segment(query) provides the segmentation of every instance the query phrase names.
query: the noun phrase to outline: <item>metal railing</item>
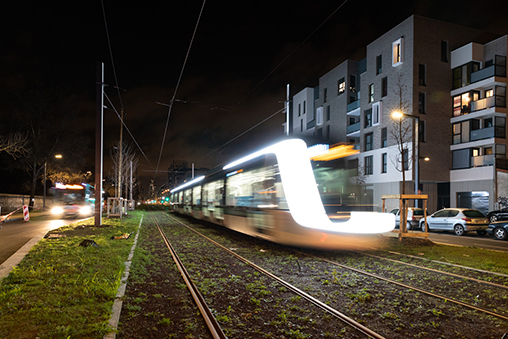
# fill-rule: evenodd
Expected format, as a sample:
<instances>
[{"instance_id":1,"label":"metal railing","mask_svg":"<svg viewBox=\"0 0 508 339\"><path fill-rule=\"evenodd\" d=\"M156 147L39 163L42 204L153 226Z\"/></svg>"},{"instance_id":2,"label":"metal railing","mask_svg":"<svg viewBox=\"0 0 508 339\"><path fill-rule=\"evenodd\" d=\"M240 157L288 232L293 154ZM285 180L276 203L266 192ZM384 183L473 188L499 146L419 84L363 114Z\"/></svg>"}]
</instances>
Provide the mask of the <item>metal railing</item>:
<instances>
[{"instance_id":1,"label":"metal railing","mask_svg":"<svg viewBox=\"0 0 508 339\"><path fill-rule=\"evenodd\" d=\"M475 167L492 166L494 163L494 156L495 155L491 154L490 155L476 156L471 157L471 167Z\"/></svg>"}]
</instances>

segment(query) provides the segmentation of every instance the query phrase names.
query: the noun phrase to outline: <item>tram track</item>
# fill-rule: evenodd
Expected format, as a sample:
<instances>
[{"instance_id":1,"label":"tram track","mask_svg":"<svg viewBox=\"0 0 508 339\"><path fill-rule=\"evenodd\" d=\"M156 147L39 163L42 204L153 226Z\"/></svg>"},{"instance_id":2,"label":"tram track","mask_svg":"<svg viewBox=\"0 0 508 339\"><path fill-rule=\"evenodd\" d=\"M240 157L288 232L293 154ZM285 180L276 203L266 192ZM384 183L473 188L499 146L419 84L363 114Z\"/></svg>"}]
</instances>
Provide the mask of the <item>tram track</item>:
<instances>
[{"instance_id":1,"label":"tram track","mask_svg":"<svg viewBox=\"0 0 508 339\"><path fill-rule=\"evenodd\" d=\"M173 245L182 257L182 261L189 269L189 273L203 296L213 316L217 318L227 337L259 338L262 328L277 328L268 337L301 338L313 328L320 327L319 313L333 314L324 309L340 310L340 315L334 314L333 318L340 319L342 315L353 320L342 325L351 328L344 337L404 338L411 337L440 337L444 327L448 335L467 338L500 338L507 328L508 318L502 310L484 310L481 305L470 305L447 294L442 295L402 282L388 279L375 272L375 264L368 264L363 270L345 264L343 259L341 263L312 254L315 251L300 251L241 235L223 228L165 214L158 217L162 232L173 242L173 237L185 239L183 243ZM312 306L323 304L321 311L312 313L312 322L300 327L298 320L304 319L303 303L313 299L317 300ZM478 286L474 290L484 288L506 292L504 288L459 276L445 275L443 279L464 282ZM386 261L390 267L402 264L358 253L348 254L341 251L340 255L361 266L366 258ZM242 288L255 285L259 287L264 284L266 289L258 289L255 293L264 292L268 296L250 295ZM410 272L424 272L417 275L439 274L414 265L405 267ZM285 298L275 297L282 290L298 294L299 300L286 294ZM323 330L321 336L333 335L340 327L335 326L331 331ZM366 328L355 335L352 329L356 323ZM281 315L290 313L284 324L280 324ZM266 314L273 314L272 320L262 320ZM242 332L242 326L251 326L250 331ZM275 313L270 313L275 303L279 307ZM223 320L236 317L237 324L233 324L235 320ZM333 252L318 252L332 256ZM261 303L252 306L253 299ZM264 270L269 274L261 279ZM282 326L289 326L283 333ZM292 312L297 308L302 313ZM203 236L210 238L205 242ZM328 316L321 316L324 321ZM197 236L198 231L204 235ZM184 225L187 231L182 231ZM402 276L396 275L397 280Z\"/></svg>"},{"instance_id":2,"label":"tram track","mask_svg":"<svg viewBox=\"0 0 508 339\"><path fill-rule=\"evenodd\" d=\"M299 289L287 282L252 262L234 252L234 251L223 246L217 242L186 225L177 219L169 217L171 220L188 229L198 236L201 237L213 245L219 248L233 257L259 272L269 278L275 281L282 286L306 300L323 311L331 315L360 332L366 337L379 339L383 339L384 337L378 333L361 324L337 310L329 306ZM206 308L205 312L207 316L203 315L204 318L213 317L202 296L194 299L198 299L203 300L203 304L199 301L200 305L198 306L200 310ZM161 226L158 226L161 234L167 243L167 247L172 249L172 255L177 255L163 231ZM215 320L206 320L207 324L215 322L216 326L220 326ZM188 278L190 285L189 289L194 289L190 276ZM186 274L185 268L182 268L182 275ZM179 258L177 260L181 262ZM216 338L215 334L213 337Z\"/></svg>"}]
</instances>

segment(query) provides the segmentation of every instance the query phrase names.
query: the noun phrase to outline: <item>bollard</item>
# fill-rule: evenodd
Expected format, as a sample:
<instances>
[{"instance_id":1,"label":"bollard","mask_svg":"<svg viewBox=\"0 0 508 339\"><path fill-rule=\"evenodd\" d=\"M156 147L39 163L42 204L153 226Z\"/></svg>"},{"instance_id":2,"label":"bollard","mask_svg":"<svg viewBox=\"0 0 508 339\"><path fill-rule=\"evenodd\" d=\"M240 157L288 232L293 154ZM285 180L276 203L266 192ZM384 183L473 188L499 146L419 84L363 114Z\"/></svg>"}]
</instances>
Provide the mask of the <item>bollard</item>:
<instances>
[{"instance_id":1,"label":"bollard","mask_svg":"<svg viewBox=\"0 0 508 339\"><path fill-rule=\"evenodd\" d=\"M24 221L27 222L29 221L29 215L28 206L24 205L23 207L23 211Z\"/></svg>"}]
</instances>

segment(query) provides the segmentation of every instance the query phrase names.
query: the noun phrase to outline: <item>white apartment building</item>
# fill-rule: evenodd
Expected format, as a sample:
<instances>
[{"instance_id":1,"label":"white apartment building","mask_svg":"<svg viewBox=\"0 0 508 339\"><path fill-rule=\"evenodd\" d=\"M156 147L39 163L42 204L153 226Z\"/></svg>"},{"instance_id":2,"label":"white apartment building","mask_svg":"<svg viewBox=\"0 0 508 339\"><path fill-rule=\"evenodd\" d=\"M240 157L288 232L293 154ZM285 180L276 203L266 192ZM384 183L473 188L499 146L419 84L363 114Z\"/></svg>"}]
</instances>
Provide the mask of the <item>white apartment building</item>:
<instances>
[{"instance_id":1,"label":"white apartment building","mask_svg":"<svg viewBox=\"0 0 508 339\"><path fill-rule=\"evenodd\" d=\"M506 157L506 37L494 40L478 30L417 16L411 16L366 46L366 58L359 61L347 60L319 78L319 87L305 88L293 97L293 122L292 135L316 142L332 144L343 142L353 143L360 153L347 159L348 165L355 163L362 178L363 191L377 211L381 209L381 195L402 193L402 163L398 162L401 157L397 140L397 121L392 118L393 111L402 109L409 126L409 137L404 144L407 153L405 164L406 193L414 193L417 176L419 192L428 195L428 211L432 212L443 207L474 207L488 195L488 207L483 206L483 210L493 209L496 198L496 174L495 157ZM398 207L398 201L387 201L387 208ZM457 108L458 102L467 101L470 97L468 106ZM429 161L419 160L427 156Z\"/></svg>"}]
</instances>

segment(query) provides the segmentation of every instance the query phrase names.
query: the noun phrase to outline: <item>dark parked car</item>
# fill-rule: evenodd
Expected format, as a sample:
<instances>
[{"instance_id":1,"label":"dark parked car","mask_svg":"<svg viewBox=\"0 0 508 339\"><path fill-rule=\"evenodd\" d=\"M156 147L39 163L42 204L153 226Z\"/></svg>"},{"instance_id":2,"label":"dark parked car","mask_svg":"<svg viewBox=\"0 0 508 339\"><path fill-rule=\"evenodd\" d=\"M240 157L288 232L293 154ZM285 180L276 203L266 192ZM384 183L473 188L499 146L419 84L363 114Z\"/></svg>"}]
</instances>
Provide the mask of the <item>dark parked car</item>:
<instances>
[{"instance_id":1,"label":"dark parked car","mask_svg":"<svg viewBox=\"0 0 508 339\"><path fill-rule=\"evenodd\" d=\"M494 222L502 220L508 220L508 208L502 208L502 209L489 212L487 215L488 219L489 217L490 222Z\"/></svg>"},{"instance_id":2,"label":"dark parked car","mask_svg":"<svg viewBox=\"0 0 508 339\"><path fill-rule=\"evenodd\" d=\"M490 224L489 225L487 231L489 234L494 235L495 238L501 240L507 240L508 238L508 221L497 221L499 222L494 222Z\"/></svg>"}]
</instances>

